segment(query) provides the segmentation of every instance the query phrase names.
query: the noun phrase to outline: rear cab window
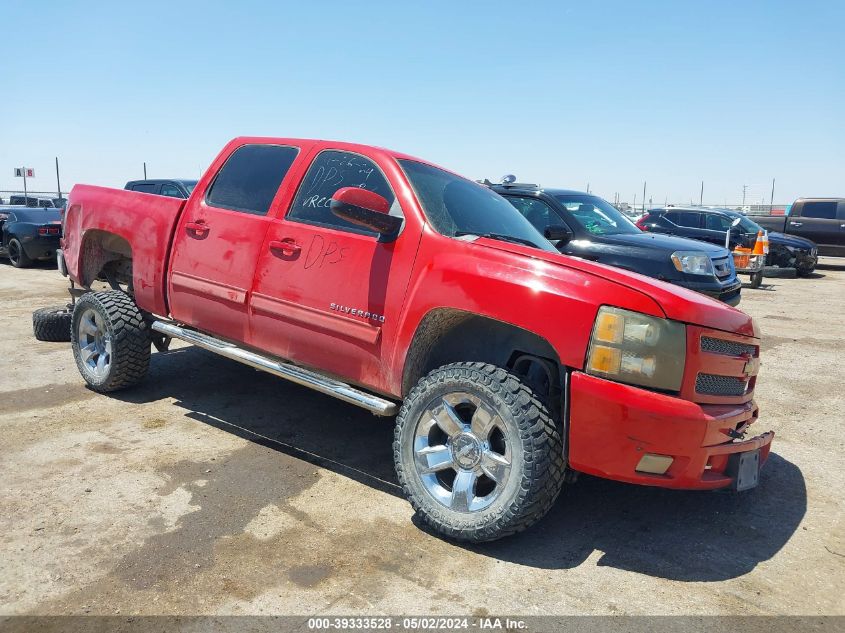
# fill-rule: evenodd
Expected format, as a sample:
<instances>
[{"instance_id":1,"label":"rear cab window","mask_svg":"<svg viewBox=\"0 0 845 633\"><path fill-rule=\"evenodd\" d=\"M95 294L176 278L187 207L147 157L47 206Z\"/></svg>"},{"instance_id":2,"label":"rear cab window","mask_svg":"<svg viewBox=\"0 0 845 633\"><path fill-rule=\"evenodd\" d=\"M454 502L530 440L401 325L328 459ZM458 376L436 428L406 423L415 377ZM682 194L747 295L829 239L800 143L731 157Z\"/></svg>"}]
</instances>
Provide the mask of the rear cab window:
<instances>
[{"instance_id":1,"label":"rear cab window","mask_svg":"<svg viewBox=\"0 0 845 633\"><path fill-rule=\"evenodd\" d=\"M132 190L138 192L153 194L155 194L157 189L158 185L154 184L144 183L140 183L132 186Z\"/></svg>"},{"instance_id":2,"label":"rear cab window","mask_svg":"<svg viewBox=\"0 0 845 633\"><path fill-rule=\"evenodd\" d=\"M205 202L212 207L257 215L266 215L282 181L293 163L298 153L298 148L287 146L254 144L241 146L230 155L220 170L206 193Z\"/></svg>"}]
</instances>

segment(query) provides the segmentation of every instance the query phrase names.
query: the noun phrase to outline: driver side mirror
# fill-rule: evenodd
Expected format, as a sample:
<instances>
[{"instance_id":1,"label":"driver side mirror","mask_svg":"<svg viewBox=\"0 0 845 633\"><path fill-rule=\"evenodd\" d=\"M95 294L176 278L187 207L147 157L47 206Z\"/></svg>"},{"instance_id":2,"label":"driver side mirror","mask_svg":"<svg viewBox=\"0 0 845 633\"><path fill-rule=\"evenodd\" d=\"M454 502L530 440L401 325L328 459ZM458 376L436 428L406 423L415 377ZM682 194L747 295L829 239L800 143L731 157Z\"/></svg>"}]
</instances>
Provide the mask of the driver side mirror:
<instances>
[{"instance_id":1,"label":"driver side mirror","mask_svg":"<svg viewBox=\"0 0 845 633\"><path fill-rule=\"evenodd\" d=\"M573 238L573 233L566 226L558 224L551 224L544 229L543 233L545 238L550 241L557 242L564 244L568 243Z\"/></svg>"},{"instance_id":2,"label":"driver side mirror","mask_svg":"<svg viewBox=\"0 0 845 633\"><path fill-rule=\"evenodd\" d=\"M396 237L402 224L402 218L389 215L390 203L382 196L373 192L357 187L344 187L335 192L330 203L330 210L336 216L356 225L377 232L381 238L391 239Z\"/></svg>"}]
</instances>

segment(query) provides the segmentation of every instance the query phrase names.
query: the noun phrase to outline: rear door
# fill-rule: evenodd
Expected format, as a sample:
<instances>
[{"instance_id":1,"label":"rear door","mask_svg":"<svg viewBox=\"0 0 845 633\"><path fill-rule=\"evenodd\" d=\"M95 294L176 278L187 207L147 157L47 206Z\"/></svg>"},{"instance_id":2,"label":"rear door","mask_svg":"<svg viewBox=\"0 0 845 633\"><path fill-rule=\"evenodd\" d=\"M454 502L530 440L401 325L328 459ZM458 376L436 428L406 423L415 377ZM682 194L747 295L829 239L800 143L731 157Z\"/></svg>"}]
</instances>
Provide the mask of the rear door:
<instances>
[{"instance_id":1,"label":"rear door","mask_svg":"<svg viewBox=\"0 0 845 633\"><path fill-rule=\"evenodd\" d=\"M174 237L169 280L170 307L173 318L224 338L240 342L246 342L248 330L247 299L251 287L256 264L270 220L268 214L278 191L299 151L298 147L264 144L246 144L238 147L230 154L213 180L189 200L182 214Z\"/></svg>"},{"instance_id":2,"label":"rear door","mask_svg":"<svg viewBox=\"0 0 845 633\"><path fill-rule=\"evenodd\" d=\"M836 200L803 200L799 209L792 208L792 212L798 211L798 215L789 215L786 224L787 233L792 234L810 239L818 245L822 255L837 255L845 253L845 229L841 226L845 224L845 208Z\"/></svg>"},{"instance_id":3,"label":"rear door","mask_svg":"<svg viewBox=\"0 0 845 633\"><path fill-rule=\"evenodd\" d=\"M252 345L281 357L369 386L384 385L387 370L383 362L382 344L393 339L398 324L386 319L386 312L396 313L404 297L420 235L406 224L397 238L391 241L379 241L378 235L335 216L329 209L330 199L341 187L360 187L377 193L389 200L390 214L405 217L396 193L398 188L387 179L384 167L367 156L329 147L315 155L285 215L272 221L259 257L251 301Z\"/></svg>"}]
</instances>

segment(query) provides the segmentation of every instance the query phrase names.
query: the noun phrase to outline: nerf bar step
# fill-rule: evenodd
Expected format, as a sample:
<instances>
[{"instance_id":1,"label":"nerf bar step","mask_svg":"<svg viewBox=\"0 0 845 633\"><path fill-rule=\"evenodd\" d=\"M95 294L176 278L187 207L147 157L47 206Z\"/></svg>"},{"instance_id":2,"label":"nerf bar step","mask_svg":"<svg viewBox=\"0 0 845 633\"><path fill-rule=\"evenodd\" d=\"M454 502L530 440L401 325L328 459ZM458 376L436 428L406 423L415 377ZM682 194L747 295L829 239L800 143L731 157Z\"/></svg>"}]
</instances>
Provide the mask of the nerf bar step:
<instances>
[{"instance_id":1,"label":"nerf bar step","mask_svg":"<svg viewBox=\"0 0 845 633\"><path fill-rule=\"evenodd\" d=\"M366 409L379 416L392 416L398 412L398 405L394 402L363 391L347 384L309 370L290 364L281 362L241 348L236 345L193 330L160 320L152 322L152 329L169 337L176 338L257 369L266 372Z\"/></svg>"}]
</instances>

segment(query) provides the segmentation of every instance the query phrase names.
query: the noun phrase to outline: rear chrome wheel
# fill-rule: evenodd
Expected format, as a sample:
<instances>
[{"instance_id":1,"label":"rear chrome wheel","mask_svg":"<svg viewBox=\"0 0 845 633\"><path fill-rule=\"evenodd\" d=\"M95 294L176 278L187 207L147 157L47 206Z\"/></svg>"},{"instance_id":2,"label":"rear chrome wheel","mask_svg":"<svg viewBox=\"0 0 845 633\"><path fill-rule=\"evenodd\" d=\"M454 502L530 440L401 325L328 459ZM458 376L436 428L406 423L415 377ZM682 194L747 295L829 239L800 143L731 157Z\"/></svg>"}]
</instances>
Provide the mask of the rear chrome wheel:
<instances>
[{"instance_id":1,"label":"rear chrome wheel","mask_svg":"<svg viewBox=\"0 0 845 633\"><path fill-rule=\"evenodd\" d=\"M71 322L71 342L76 363L80 373L90 388L102 392L115 391L135 384L143 379L149 366L151 340L149 329L140 311L131 297L122 291L111 290L84 294L75 304Z\"/></svg>"},{"instance_id":2,"label":"rear chrome wheel","mask_svg":"<svg viewBox=\"0 0 845 633\"><path fill-rule=\"evenodd\" d=\"M81 361L81 369L96 379L101 379L108 374L111 367L112 351L112 339L105 322L105 318L92 308L82 311L77 328L77 344Z\"/></svg>"},{"instance_id":3,"label":"rear chrome wheel","mask_svg":"<svg viewBox=\"0 0 845 633\"><path fill-rule=\"evenodd\" d=\"M422 521L444 536L467 541L489 541L521 531L542 518L552 505L562 486L565 466L561 433L543 402L522 379L504 369L482 363L458 363L437 369L421 380L406 399L397 419L394 442L394 459L398 477L409 500Z\"/></svg>"}]
</instances>

